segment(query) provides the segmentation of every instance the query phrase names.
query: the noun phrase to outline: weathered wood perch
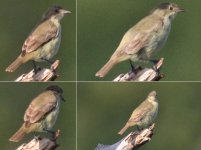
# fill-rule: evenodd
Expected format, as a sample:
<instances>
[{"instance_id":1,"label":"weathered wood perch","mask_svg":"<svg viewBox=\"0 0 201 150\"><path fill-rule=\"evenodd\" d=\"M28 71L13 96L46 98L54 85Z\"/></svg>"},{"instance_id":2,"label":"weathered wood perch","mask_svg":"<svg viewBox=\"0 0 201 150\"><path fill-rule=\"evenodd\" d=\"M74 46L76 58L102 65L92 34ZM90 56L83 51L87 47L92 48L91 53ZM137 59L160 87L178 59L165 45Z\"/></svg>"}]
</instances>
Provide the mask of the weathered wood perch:
<instances>
[{"instance_id":1,"label":"weathered wood perch","mask_svg":"<svg viewBox=\"0 0 201 150\"><path fill-rule=\"evenodd\" d=\"M41 68L37 69L37 73L34 72L34 69L29 72L30 73L24 74L23 74L14 81L19 82L23 82L38 81L46 82L47 81L53 81L60 76L54 71L58 68L60 62L61 61L57 60L51 65L50 69L46 68L42 68L41 70Z\"/></svg>"},{"instance_id":2,"label":"weathered wood perch","mask_svg":"<svg viewBox=\"0 0 201 150\"><path fill-rule=\"evenodd\" d=\"M113 81L157 81L164 77L164 76L165 75L160 73L160 68L161 68L163 64L164 58L161 58L157 63L157 64L153 66L153 68L142 68L140 67L136 68L135 74L133 71L129 71L129 72L125 74L121 74L114 79ZM153 69L154 67L156 69Z\"/></svg>"},{"instance_id":3,"label":"weathered wood perch","mask_svg":"<svg viewBox=\"0 0 201 150\"><path fill-rule=\"evenodd\" d=\"M51 140L47 138L41 137L33 138L29 143L25 143L21 145L21 146L16 149L17 150L54 150L58 147L60 146L56 143L56 141L57 139L60 134L60 130L57 130L57 132L55 132L54 138L55 139Z\"/></svg>"},{"instance_id":4,"label":"weathered wood perch","mask_svg":"<svg viewBox=\"0 0 201 150\"><path fill-rule=\"evenodd\" d=\"M132 132L118 142L112 145L108 145L98 144L95 150L135 150L139 148L145 144L150 141L153 134L153 130L155 126L155 124L152 124L151 126L147 128L140 131L136 131Z\"/></svg>"}]
</instances>

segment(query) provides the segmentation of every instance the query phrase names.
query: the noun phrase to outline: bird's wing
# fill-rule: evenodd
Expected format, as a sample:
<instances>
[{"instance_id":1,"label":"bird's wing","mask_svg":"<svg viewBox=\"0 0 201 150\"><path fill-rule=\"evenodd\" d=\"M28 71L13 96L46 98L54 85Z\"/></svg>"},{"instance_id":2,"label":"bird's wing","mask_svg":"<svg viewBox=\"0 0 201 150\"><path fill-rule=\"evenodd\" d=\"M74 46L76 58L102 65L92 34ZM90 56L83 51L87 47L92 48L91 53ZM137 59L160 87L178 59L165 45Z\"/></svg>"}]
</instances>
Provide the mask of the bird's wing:
<instances>
[{"instance_id":1,"label":"bird's wing","mask_svg":"<svg viewBox=\"0 0 201 150\"><path fill-rule=\"evenodd\" d=\"M32 52L36 50L41 46L45 44L52 39L56 37L57 37L59 30L54 24L49 21L46 21L38 25L35 29L28 37L25 41L22 47L22 54L24 54Z\"/></svg>"},{"instance_id":2,"label":"bird's wing","mask_svg":"<svg viewBox=\"0 0 201 150\"><path fill-rule=\"evenodd\" d=\"M153 16L148 16L150 17L147 17L142 20L128 31L124 36L118 48L117 49L116 54L121 56L126 54L128 55L132 55L137 53L142 49L146 47L149 43L149 40L155 36L155 34L154 33L161 29L163 25L163 21L160 19Z\"/></svg>"},{"instance_id":3,"label":"bird's wing","mask_svg":"<svg viewBox=\"0 0 201 150\"><path fill-rule=\"evenodd\" d=\"M24 121L28 123L28 124L30 123L34 123L39 121L45 117L48 113L56 107L57 103L57 101L55 95L51 92L47 92L49 91L45 92L36 97L31 103L27 109L24 116Z\"/></svg>"},{"instance_id":4,"label":"bird's wing","mask_svg":"<svg viewBox=\"0 0 201 150\"><path fill-rule=\"evenodd\" d=\"M146 103L146 101L144 102L139 106L135 109L130 118L128 122L137 122L141 121L144 117L144 115L145 117L147 113L151 111L152 107L153 107L151 103Z\"/></svg>"}]
</instances>

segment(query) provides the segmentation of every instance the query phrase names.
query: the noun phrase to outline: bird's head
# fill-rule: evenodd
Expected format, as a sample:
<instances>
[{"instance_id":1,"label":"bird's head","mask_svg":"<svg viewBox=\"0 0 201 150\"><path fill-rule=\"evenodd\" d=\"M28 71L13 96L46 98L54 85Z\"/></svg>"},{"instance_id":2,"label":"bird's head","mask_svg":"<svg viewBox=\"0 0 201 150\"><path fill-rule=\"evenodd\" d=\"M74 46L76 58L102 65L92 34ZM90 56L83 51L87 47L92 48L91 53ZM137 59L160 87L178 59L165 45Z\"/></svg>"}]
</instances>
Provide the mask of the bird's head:
<instances>
[{"instance_id":1,"label":"bird's head","mask_svg":"<svg viewBox=\"0 0 201 150\"><path fill-rule=\"evenodd\" d=\"M54 6L50 8L49 8L45 14L43 15L43 19L41 20L46 20L50 18L52 18L60 21L64 16L64 15L72 12L69 11L64 9L60 6Z\"/></svg>"},{"instance_id":2,"label":"bird's head","mask_svg":"<svg viewBox=\"0 0 201 150\"><path fill-rule=\"evenodd\" d=\"M63 93L62 87L61 89L60 87L56 85L52 85L48 87L47 86L46 91L50 91L49 90L54 92L60 96L63 101L65 101L65 100L62 95Z\"/></svg>"},{"instance_id":3,"label":"bird's head","mask_svg":"<svg viewBox=\"0 0 201 150\"><path fill-rule=\"evenodd\" d=\"M180 8L177 4L168 2L164 2L166 3L162 3L157 6L152 12L153 13L161 17L170 18L168 19L173 20L178 13L180 12L184 12L184 9Z\"/></svg>"},{"instance_id":4,"label":"bird's head","mask_svg":"<svg viewBox=\"0 0 201 150\"><path fill-rule=\"evenodd\" d=\"M156 91L152 91L148 94L147 98L148 96L148 100L155 101L156 101L157 93Z\"/></svg>"}]
</instances>

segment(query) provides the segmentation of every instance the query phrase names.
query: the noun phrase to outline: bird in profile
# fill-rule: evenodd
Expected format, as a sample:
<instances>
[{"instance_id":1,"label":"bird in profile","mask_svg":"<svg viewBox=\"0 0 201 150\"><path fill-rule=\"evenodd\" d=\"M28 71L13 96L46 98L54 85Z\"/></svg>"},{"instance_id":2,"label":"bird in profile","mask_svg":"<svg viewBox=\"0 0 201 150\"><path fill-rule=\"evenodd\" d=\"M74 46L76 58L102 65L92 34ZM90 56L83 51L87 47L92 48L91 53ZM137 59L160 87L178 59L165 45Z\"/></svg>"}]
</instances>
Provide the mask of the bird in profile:
<instances>
[{"instance_id":1,"label":"bird in profile","mask_svg":"<svg viewBox=\"0 0 201 150\"><path fill-rule=\"evenodd\" d=\"M123 61L127 60L135 62L150 62L150 61L155 63L158 61L156 60L151 60L152 55L162 48L164 44L165 44L169 34L171 28L171 24L176 15L180 12L184 12L184 9L178 8L180 7L176 4L167 2L166 3L162 3L157 6L149 15L145 17L141 20L134 26L127 31L123 37L118 47L112 55L109 60L96 74L96 76L100 77L104 77L115 65ZM132 69L134 68L132 65Z\"/></svg>"},{"instance_id":2,"label":"bird in profile","mask_svg":"<svg viewBox=\"0 0 201 150\"><path fill-rule=\"evenodd\" d=\"M147 127L152 124L156 117L158 112L158 106L157 95L156 91L153 91L149 93L147 97L132 113L132 114L129 119L125 125L118 133L118 134L122 135L128 128L136 125L138 129L142 128Z\"/></svg>"},{"instance_id":3,"label":"bird in profile","mask_svg":"<svg viewBox=\"0 0 201 150\"><path fill-rule=\"evenodd\" d=\"M7 72L14 72L18 67L27 62L31 60L33 61L35 72L36 68L35 61L38 62L46 61L50 63L53 63L49 60L57 54L60 45L61 37L61 28L60 21L64 16L66 14L71 12L64 9L60 6L53 6L44 14L40 22L36 27L29 35L23 44L21 53L14 62L9 65L5 70Z\"/></svg>"},{"instance_id":4,"label":"bird in profile","mask_svg":"<svg viewBox=\"0 0 201 150\"><path fill-rule=\"evenodd\" d=\"M48 87L47 87L45 91L40 94L35 98L33 99L28 107L25 112L24 117L24 122L21 127L15 134L10 137L9 141L18 142L27 134L31 132L48 132L53 134L55 132L51 131L51 130L55 123L57 119L59 111L60 105L60 101L65 99L62 97L63 91L59 86L53 85Z\"/></svg>"}]
</instances>

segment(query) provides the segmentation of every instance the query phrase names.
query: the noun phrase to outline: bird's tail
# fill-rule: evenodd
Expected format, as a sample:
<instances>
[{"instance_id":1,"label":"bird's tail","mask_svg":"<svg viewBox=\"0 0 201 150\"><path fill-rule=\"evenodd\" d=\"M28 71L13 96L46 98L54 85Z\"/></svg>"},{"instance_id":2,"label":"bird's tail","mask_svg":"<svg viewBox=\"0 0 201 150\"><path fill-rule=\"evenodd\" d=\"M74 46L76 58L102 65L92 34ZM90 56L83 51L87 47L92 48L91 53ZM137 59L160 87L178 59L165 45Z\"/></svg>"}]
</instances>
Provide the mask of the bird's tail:
<instances>
[{"instance_id":1,"label":"bird's tail","mask_svg":"<svg viewBox=\"0 0 201 150\"><path fill-rule=\"evenodd\" d=\"M24 60L22 56L19 56L16 60L5 69L6 72L13 72L20 66L24 63Z\"/></svg>"},{"instance_id":2,"label":"bird's tail","mask_svg":"<svg viewBox=\"0 0 201 150\"><path fill-rule=\"evenodd\" d=\"M114 59L110 59L100 70L96 73L96 76L100 77L104 77L112 68L116 63L117 65L117 63Z\"/></svg>"},{"instance_id":3,"label":"bird's tail","mask_svg":"<svg viewBox=\"0 0 201 150\"><path fill-rule=\"evenodd\" d=\"M127 122L126 125L117 133L120 135L121 135L129 128L129 124Z\"/></svg>"},{"instance_id":4,"label":"bird's tail","mask_svg":"<svg viewBox=\"0 0 201 150\"><path fill-rule=\"evenodd\" d=\"M9 140L10 141L14 142L18 142L25 136L26 132L24 124L23 124L21 128L13 135L12 136Z\"/></svg>"}]
</instances>

